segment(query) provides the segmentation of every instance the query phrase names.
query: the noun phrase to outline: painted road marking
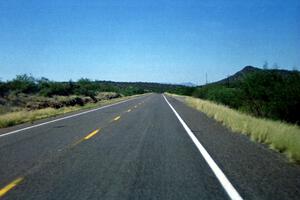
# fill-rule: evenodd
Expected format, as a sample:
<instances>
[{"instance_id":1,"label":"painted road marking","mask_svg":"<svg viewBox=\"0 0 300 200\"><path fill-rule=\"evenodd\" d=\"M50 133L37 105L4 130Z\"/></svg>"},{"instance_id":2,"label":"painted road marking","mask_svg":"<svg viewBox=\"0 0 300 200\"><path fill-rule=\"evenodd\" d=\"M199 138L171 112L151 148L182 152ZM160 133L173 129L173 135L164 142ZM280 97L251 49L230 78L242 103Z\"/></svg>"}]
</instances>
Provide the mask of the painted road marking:
<instances>
[{"instance_id":1,"label":"painted road marking","mask_svg":"<svg viewBox=\"0 0 300 200\"><path fill-rule=\"evenodd\" d=\"M15 187L20 183L22 182L24 178L23 177L19 177L21 178L18 178L13 181L4 187L5 188L0 189L0 197L2 197L8 192Z\"/></svg>"},{"instance_id":2,"label":"painted road marking","mask_svg":"<svg viewBox=\"0 0 300 200\"><path fill-rule=\"evenodd\" d=\"M86 136L85 135L84 140L88 140L89 139L98 133L100 129L98 129L92 132Z\"/></svg>"},{"instance_id":3,"label":"painted road marking","mask_svg":"<svg viewBox=\"0 0 300 200\"><path fill-rule=\"evenodd\" d=\"M225 175L217 165L215 162L193 133L177 112L169 102L165 96L163 95L162 95L169 106L175 114L178 119L192 140L202 155L213 172L227 193L232 200L242 200L242 198L235 188L233 186L229 181Z\"/></svg>"},{"instance_id":4,"label":"painted road marking","mask_svg":"<svg viewBox=\"0 0 300 200\"><path fill-rule=\"evenodd\" d=\"M84 139L84 138L81 139L71 144L70 147L72 148L81 143Z\"/></svg>"},{"instance_id":5,"label":"painted road marking","mask_svg":"<svg viewBox=\"0 0 300 200\"><path fill-rule=\"evenodd\" d=\"M116 121L120 119L121 117L122 116L118 116L114 118L113 121Z\"/></svg>"},{"instance_id":6,"label":"painted road marking","mask_svg":"<svg viewBox=\"0 0 300 200\"><path fill-rule=\"evenodd\" d=\"M34 128L42 126L48 124L63 120L75 117L86 114L92 112L93 112L106 108L110 107L127 102L133 100L135 100L146 96L141 96L143 97L139 97L131 99L126 100L112 104L104 106L103 106L99 108L94 109L82 112L72 115L68 116L53 120L42 123L27 127L23 128L13 131L2 134L0 134L0 138L6 136L23 131Z\"/></svg>"}]
</instances>

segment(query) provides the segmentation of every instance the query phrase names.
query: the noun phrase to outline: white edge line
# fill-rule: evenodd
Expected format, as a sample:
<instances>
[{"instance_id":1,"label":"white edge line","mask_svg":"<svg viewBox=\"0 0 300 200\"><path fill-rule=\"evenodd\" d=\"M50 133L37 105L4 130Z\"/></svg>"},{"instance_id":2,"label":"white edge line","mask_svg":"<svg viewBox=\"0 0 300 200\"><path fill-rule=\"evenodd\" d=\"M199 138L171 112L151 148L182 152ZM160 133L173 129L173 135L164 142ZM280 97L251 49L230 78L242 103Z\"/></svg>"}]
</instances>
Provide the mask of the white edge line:
<instances>
[{"instance_id":1,"label":"white edge line","mask_svg":"<svg viewBox=\"0 0 300 200\"><path fill-rule=\"evenodd\" d=\"M23 128L13 131L1 134L0 133L0 138L3 137L16 133L26 130L34 128L48 124L59 121L75 117L82 115L99 110L113 106L123 103L140 98L142 97L137 97L135 98L126 100L112 104L103 106L98 108L82 112L72 115L64 117L49 121L45 122L35 125Z\"/></svg>"},{"instance_id":2,"label":"white edge line","mask_svg":"<svg viewBox=\"0 0 300 200\"><path fill-rule=\"evenodd\" d=\"M241 200L243 199L237 191L229 181L225 175L222 171L217 165L209 154L196 137L192 132L190 129L177 112L169 102L164 95L163 96L165 100L168 104L182 125L202 155L213 172L231 199L236 200Z\"/></svg>"}]
</instances>

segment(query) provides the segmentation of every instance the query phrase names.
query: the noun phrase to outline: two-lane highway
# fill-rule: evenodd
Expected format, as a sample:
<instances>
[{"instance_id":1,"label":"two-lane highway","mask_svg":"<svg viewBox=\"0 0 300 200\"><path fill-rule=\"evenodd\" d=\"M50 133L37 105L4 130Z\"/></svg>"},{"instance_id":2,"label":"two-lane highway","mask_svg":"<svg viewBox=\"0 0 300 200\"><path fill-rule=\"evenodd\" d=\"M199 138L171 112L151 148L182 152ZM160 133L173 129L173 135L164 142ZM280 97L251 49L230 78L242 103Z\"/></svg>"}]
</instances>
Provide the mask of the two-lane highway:
<instances>
[{"instance_id":1,"label":"two-lane highway","mask_svg":"<svg viewBox=\"0 0 300 200\"><path fill-rule=\"evenodd\" d=\"M20 131L0 138L0 196L5 199L131 199L238 199L242 197L247 199L279 199L283 197L287 199L292 199L299 196L299 181L300 169L296 166L291 166L275 156L268 150L250 142L243 137L230 132L219 124L177 101L159 94L152 94L91 112ZM251 151L253 147L253 153L264 154L276 158L271 160L275 165L279 163L284 170L277 170L275 174L267 174L272 178L262 177L262 181L271 180L283 171L288 178L280 177L280 183L275 185L277 190L282 195L270 195L271 188L260 188L254 187L251 169L243 169L249 163L243 164L236 162ZM224 136L209 134L213 129L223 132ZM288 184L290 189L278 190L279 184ZM232 144L220 144L223 139L225 143L232 137ZM236 153L237 158L232 158L235 149L240 152ZM245 179L250 179L249 184L245 184ZM258 161L250 156L253 162ZM224 156L232 159L225 160ZM234 172L229 171L230 166ZM200 134L196 131L201 129ZM209 126L214 123L214 127Z\"/></svg>"}]
</instances>

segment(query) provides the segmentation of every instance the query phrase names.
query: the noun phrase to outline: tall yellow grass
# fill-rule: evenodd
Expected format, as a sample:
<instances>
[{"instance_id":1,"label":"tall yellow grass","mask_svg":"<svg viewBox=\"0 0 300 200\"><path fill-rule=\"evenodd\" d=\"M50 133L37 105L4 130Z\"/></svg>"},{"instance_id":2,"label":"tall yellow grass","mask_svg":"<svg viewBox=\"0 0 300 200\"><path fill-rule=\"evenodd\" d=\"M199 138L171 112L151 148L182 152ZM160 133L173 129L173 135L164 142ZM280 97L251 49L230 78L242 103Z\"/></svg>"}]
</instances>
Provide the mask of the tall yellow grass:
<instances>
[{"instance_id":1,"label":"tall yellow grass","mask_svg":"<svg viewBox=\"0 0 300 200\"><path fill-rule=\"evenodd\" d=\"M247 135L253 140L262 143L266 144L272 149L285 154L291 161L295 162L300 163L300 127L296 125L288 124L283 122L266 119L258 118L240 112L236 110L231 109L223 105L218 104L208 101L186 96L181 96L172 94L168 94L175 98L200 111L220 122L224 125L229 128L233 131Z\"/></svg>"},{"instance_id":2,"label":"tall yellow grass","mask_svg":"<svg viewBox=\"0 0 300 200\"><path fill-rule=\"evenodd\" d=\"M77 111L85 109L90 109L110 104L135 97L140 95L133 95L135 96L130 96L117 98L109 100L104 100L97 103L90 103L83 106L79 106L63 107L58 109L52 108L48 108L30 111L25 110L14 112L4 114L0 115L0 128L3 128L23 123L30 122L41 119L55 116L75 111Z\"/></svg>"}]
</instances>

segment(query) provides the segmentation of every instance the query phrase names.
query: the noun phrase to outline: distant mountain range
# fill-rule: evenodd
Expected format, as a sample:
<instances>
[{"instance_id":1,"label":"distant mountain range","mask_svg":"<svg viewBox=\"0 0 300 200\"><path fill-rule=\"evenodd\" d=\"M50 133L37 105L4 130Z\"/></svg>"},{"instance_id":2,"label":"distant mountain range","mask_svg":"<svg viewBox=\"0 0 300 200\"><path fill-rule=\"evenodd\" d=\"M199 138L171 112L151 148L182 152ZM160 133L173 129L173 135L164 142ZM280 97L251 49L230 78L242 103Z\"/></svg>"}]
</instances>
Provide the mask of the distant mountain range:
<instances>
[{"instance_id":1,"label":"distant mountain range","mask_svg":"<svg viewBox=\"0 0 300 200\"><path fill-rule=\"evenodd\" d=\"M197 85L191 82L185 82L177 84L180 85L189 87L193 87L197 86Z\"/></svg>"},{"instance_id":2,"label":"distant mountain range","mask_svg":"<svg viewBox=\"0 0 300 200\"><path fill-rule=\"evenodd\" d=\"M193 87L194 87L198 86L197 85L191 82L186 82L178 83L166 82L168 83L164 82L159 82L158 84L168 85L177 86Z\"/></svg>"}]
</instances>

